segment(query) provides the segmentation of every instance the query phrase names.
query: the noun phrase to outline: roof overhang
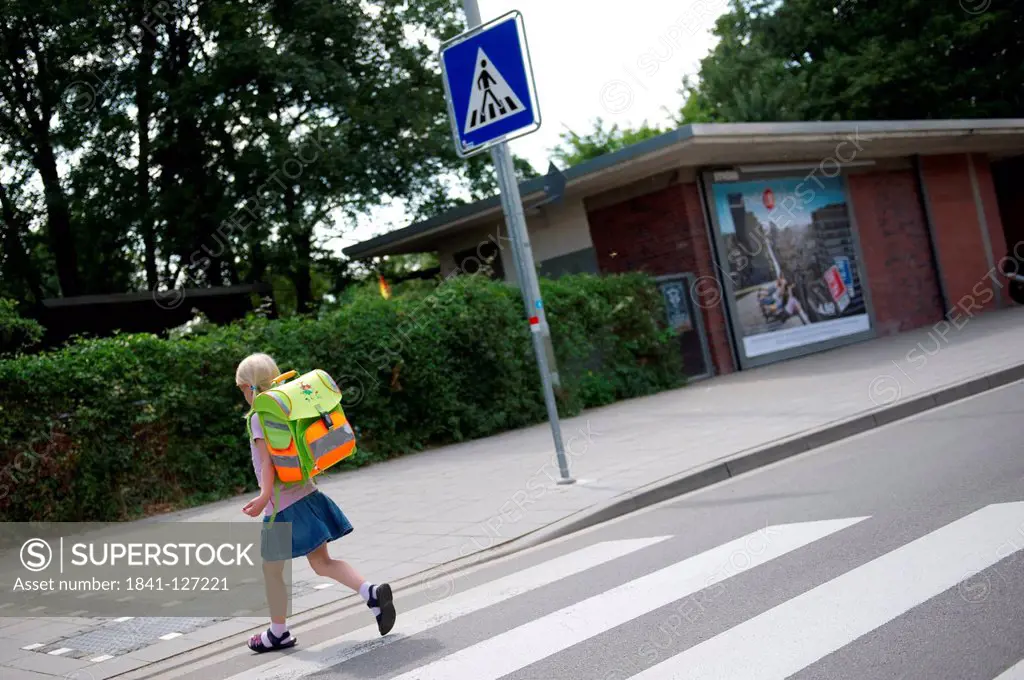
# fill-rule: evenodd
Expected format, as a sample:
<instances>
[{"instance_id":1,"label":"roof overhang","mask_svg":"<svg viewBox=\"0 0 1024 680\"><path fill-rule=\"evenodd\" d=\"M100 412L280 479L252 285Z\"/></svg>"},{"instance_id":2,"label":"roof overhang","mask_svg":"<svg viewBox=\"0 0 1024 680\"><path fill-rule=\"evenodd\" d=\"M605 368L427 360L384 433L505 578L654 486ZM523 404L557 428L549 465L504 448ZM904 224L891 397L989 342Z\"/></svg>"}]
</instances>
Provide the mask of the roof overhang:
<instances>
[{"instance_id":1,"label":"roof overhang","mask_svg":"<svg viewBox=\"0 0 1024 680\"><path fill-rule=\"evenodd\" d=\"M583 198L673 169L723 167L745 164L804 162L814 164L865 160L962 153L983 153L998 157L1024 154L1024 119L982 119L974 120L949 120L691 124L564 170L566 198ZM461 206L430 219L345 248L342 252L354 258L427 251L437 238L493 223L503 215L499 195ZM519 183L524 204L528 206L545 198L545 176ZM825 170L833 172L835 165L826 165Z\"/></svg>"}]
</instances>

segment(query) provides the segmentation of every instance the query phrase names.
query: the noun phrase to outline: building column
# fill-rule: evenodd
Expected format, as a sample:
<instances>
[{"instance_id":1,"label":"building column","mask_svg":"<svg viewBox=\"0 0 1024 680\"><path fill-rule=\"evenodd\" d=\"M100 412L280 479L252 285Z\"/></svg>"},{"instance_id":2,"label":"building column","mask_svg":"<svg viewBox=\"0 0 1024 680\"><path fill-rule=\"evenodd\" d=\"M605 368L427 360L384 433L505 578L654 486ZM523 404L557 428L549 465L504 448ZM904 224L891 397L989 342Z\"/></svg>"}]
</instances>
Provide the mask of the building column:
<instances>
[{"instance_id":1,"label":"building column","mask_svg":"<svg viewBox=\"0 0 1024 680\"><path fill-rule=\"evenodd\" d=\"M949 307L946 314L952 320L969 317L1004 306L1006 300L1005 281L998 273L997 268L1005 249L1002 225L996 206L994 186L987 156L958 154L921 157L921 173L932 229L939 274Z\"/></svg>"}]
</instances>

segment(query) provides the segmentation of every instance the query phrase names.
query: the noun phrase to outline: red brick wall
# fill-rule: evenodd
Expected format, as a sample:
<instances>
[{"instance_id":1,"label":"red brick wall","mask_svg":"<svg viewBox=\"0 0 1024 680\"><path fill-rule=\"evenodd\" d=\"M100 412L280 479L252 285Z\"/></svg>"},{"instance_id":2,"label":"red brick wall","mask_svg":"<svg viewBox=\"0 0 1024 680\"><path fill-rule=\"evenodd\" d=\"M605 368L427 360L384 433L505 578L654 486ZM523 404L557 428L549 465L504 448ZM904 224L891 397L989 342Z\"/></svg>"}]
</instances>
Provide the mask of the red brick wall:
<instances>
[{"instance_id":1,"label":"red brick wall","mask_svg":"<svg viewBox=\"0 0 1024 680\"><path fill-rule=\"evenodd\" d=\"M600 271L608 273L621 273L633 271L643 271L653 275L663 275L694 270L694 254L689 232L687 216L679 186L675 185L587 213L591 236L597 255Z\"/></svg>"},{"instance_id":2,"label":"red brick wall","mask_svg":"<svg viewBox=\"0 0 1024 680\"><path fill-rule=\"evenodd\" d=\"M929 236L921 205L914 171L903 170L849 176L847 180L864 259L862 270L868 283L875 312L877 332L882 336L902 332L938 322L943 314L940 292L930 249Z\"/></svg>"},{"instance_id":3,"label":"red brick wall","mask_svg":"<svg viewBox=\"0 0 1024 680\"><path fill-rule=\"evenodd\" d=\"M642 271L655 276L692 271L697 277L714 276L710 245L707 238L697 186L691 183L671 186L609 206L587 212L590 230L601 273ZM711 286L711 280L705 279L695 287L709 341L712 362L718 375L734 371L728 340L725 318L716 297L717 285Z\"/></svg>"},{"instance_id":4,"label":"red brick wall","mask_svg":"<svg viewBox=\"0 0 1024 680\"><path fill-rule=\"evenodd\" d=\"M973 160L984 211L984 216L987 223L993 255L993 264L998 264L999 259L1005 255L1005 235L1001 219L991 166L985 155L973 154Z\"/></svg>"},{"instance_id":5,"label":"red brick wall","mask_svg":"<svg viewBox=\"0 0 1024 680\"><path fill-rule=\"evenodd\" d=\"M720 301L722 289L718 280L711 247L707 234L706 224L700 198L698 184L689 183L682 186L682 190L695 258L695 272L698 278L694 293L698 296L698 304L704 311L704 321L713 362L719 374L732 373L735 369L729 339L729 329Z\"/></svg>"},{"instance_id":6,"label":"red brick wall","mask_svg":"<svg viewBox=\"0 0 1024 680\"><path fill-rule=\"evenodd\" d=\"M991 165L987 157L976 153L973 157L975 171L983 204L985 219L988 225L992 254L993 266L998 267L1001 259L1008 254L1007 234L1004 228ZM1006 291L1006 280L997 274L995 282L990 278L986 278L986 285L998 293L995 302L1003 306L1015 305ZM1019 250L1024 254L1024 246Z\"/></svg>"},{"instance_id":7,"label":"red brick wall","mask_svg":"<svg viewBox=\"0 0 1024 680\"><path fill-rule=\"evenodd\" d=\"M936 249L949 307L960 307L962 311L954 313L958 320L965 313L971 315L997 308L999 298L993 293L997 286L989 277L991 269L983 240L968 167L967 154L926 157L922 158L922 171L931 211ZM1003 242L1001 221L996 207L994 190L987 160L975 155L975 168L988 222L994 264L1004 254L999 244Z\"/></svg>"}]
</instances>

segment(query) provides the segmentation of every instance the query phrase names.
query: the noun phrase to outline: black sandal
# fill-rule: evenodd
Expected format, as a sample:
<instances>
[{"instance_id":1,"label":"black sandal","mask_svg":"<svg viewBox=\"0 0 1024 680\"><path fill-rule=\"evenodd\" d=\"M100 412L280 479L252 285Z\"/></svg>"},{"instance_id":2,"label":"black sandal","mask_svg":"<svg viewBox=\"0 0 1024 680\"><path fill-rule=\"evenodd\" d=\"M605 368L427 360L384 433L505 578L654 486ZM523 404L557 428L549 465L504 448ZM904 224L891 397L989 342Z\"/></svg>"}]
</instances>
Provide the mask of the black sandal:
<instances>
[{"instance_id":1,"label":"black sandal","mask_svg":"<svg viewBox=\"0 0 1024 680\"><path fill-rule=\"evenodd\" d=\"M275 651L289 648L293 646L297 643L297 638L291 636L290 631L285 631L281 637L276 637L268 628L267 637L271 643L271 647L264 644L261 634L254 635L249 639L248 644L249 649L257 653L262 653L270 651Z\"/></svg>"},{"instance_id":2,"label":"black sandal","mask_svg":"<svg viewBox=\"0 0 1024 680\"><path fill-rule=\"evenodd\" d=\"M368 599L367 604L370 608L379 607L381 613L376 618L380 635L383 636L390 632L394 625L397 617L396 610L393 603L393 594L390 585L386 583L383 583L373 588L373 595Z\"/></svg>"}]
</instances>

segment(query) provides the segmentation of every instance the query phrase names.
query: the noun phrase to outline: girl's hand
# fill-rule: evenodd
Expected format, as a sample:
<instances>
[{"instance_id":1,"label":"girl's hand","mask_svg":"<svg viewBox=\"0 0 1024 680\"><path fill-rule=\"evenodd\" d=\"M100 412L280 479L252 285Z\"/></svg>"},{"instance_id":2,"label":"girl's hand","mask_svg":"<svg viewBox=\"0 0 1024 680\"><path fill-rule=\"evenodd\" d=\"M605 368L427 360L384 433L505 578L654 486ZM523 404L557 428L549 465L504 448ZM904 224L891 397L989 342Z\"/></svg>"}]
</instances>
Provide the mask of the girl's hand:
<instances>
[{"instance_id":1,"label":"girl's hand","mask_svg":"<svg viewBox=\"0 0 1024 680\"><path fill-rule=\"evenodd\" d=\"M270 495L262 494L251 501L243 508L243 512L251 517L257 517L263 512L270 500Z\"/></svg>"}]
</instances>

